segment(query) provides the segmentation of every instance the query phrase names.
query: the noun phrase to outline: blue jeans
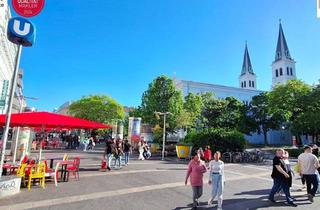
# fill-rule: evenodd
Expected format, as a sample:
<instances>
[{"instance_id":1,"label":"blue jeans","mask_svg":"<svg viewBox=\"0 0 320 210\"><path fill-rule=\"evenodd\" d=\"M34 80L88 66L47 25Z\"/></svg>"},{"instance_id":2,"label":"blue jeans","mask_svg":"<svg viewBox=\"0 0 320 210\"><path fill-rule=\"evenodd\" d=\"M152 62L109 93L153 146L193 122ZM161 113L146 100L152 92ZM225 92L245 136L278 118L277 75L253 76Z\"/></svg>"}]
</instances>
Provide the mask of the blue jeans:
<instances>
[{"instance_id":1,"label":"blue jeans","mask_svg":"<svg viewBox=\"0 0 320 210\"><path fill-rule=\"evenodd\" d=\"M273 186L269 195L269 199L271 200L275 200L274 199L275 192L276 194L281 187L286 197L286 199L288 203L292 203L293 201L293 200L290 194L288 182L284 179L275 178L273 179L274 181Z\"/></svg>"},{"instance_id":2,"label":"blue jeans","mask_svg":"<svg viewBox=\"0 0 320 210\"><path fill-rule=\"evenodd\" d=\"M115 158L115 167L117 164L117 160L119 164L118 165L120 168L121 166L121 156L119 156Z\"/></svg>"},{"instance_id":3,"label":"blue jeans","mask_svg":"<svg viewBox=\"0 0 320 210\"><path fill-rule=\"evenodd\" d=\"M212 174L212 179L211 177L212 185L211 183L212 188L211 195L211 199L214 200L217 196L218 203L218 207L221 208L222 208L223 196L224 185L224 181L222 175L220 174Z\"/></svg>"},{"instance_id":4,"label":"blue jeans","mask_svg":"<svg viewBox=\"0 0 320 210\"><path fill-rule=\"evenodd\" d=\"M125 164L128 164L129 160L129 152L125 152Z\"/></svg>"},{"instance_id":5,"label":"blue jeans","mask_svg":"<svg viewBox=\"0 0 320 210\"><path fill-rule=\"evenodd\" d=\"M111 161L113 157L114 156L110 153L111 154L107 154L107 159L108 167L111 167Z\"/></svg>"}]
</instances>

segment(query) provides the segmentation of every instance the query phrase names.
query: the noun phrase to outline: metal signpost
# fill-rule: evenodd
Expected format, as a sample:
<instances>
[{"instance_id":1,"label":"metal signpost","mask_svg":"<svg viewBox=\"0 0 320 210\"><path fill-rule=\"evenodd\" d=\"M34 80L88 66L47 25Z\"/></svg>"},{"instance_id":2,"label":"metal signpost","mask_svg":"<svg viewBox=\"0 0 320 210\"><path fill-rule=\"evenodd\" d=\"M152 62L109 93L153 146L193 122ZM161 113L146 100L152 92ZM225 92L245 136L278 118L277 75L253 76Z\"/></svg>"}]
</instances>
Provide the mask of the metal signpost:
<instances>
[{"instance_id":1,"label":"metal signpost","mask_svg":"<svg viewBox=\"0 0 320 210\"><path fill-rule=\"evenodd\" d=\"M10 19L8 23L7 35L9 40L10 41L18 45L18 49L15 61L15 66L12 79L11 81L9 97L8 106L6 114L6 121L3 136L3 146L1 155L0 170L0 179L2 175L6 147L8 136L10 124L11 115L12 107L17 80L19 68L20 59L22 48L22 46L31 46L34 44L36 31L34 25L28 20L24 18L19 17L15 17Z\"/></svg>"},{"instance_id":2,"label":"metal signpost","mask_svg":"<svg viewBox=\"0 0 320 210\"><path fill-rule=\"evenodd\" d=\"M163 113L161 112L153 112L157 115L164 116L164 120L163 131L163 141L162 145L163 143L162 148L162 160L166 159L164 158L165 156L165 138L166 134L165 136L166 130L166 116L168 115L172 115L172 113L168 112Z\"/></svg>"}]
</instances>

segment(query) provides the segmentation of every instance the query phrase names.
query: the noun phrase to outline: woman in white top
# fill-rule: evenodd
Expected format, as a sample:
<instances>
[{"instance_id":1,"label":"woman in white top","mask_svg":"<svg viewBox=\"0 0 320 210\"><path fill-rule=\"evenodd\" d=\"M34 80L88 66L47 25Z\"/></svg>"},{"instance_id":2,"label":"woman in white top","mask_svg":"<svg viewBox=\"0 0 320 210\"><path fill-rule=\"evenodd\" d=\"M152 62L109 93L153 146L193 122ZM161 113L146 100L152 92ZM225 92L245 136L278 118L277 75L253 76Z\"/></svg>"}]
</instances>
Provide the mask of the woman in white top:
<instances>
[{"instance_id":1,"label":"woman in white top","mask_svg":"<svg viewBox=\"0 0 320 210\"><path fill-rule=\"evenodd\" d=\"M217 197L218 203L218 210L222 210L223 194L225 177L224 179L224 162L220 160L221 155L222 154L218 151L214 153L214 160L211 160L209 163L209 185L213 186L212 187L212 195L209 201L208 200L208 205L212 205L215 198Z\"/></svg>"},{"instance_id":2,"label":"woman in white top","mask_svg":"<svg viewBox=\"0 0 320 210\"><path fill-rule=\"evenodd\" d=\"M144 160L145 159L143 155L144 149L143 150L144 146L144 143L142 139L140 142L139 140L138 146L139 154L139 158L137 159L142 160Z\"/></svg>"}]
</instances>

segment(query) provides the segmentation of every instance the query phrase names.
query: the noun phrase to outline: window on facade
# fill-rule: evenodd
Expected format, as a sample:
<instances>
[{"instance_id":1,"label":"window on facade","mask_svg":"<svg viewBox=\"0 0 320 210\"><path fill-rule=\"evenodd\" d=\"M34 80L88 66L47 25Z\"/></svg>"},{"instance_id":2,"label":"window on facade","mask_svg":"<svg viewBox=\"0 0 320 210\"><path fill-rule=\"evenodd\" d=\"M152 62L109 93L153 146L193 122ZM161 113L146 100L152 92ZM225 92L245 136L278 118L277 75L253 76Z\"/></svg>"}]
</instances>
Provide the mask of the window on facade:
<instances>
[{"instance_id":1,"label":"window on facade","mask_svg":"<svg viewBox=\"0 0 320 210\"><path fill-rule=\"evenodd\" d=\"M276 77L280 76L278 74L278 69L276 69Z\"/></svg>"},{"instance_id":2,"label":"window on facade","mask_svg":"<svg viewBox=\"0 0 320 210\"><path fill-rule=\"evenodd\" d=\"M254 81L252 81L252 87L254 87Z\"/></svg>"},{"instance_id":3,"label":"window on facade","mask_svg":"<svg viewBox=\"0 0 320 210\"><path fill-rule=\"evenodd\" d=\"M243 89L243 82L241 82L241 86Z\"/></svg>"},{"instance_id":4,"label":"window on facade","mask_svg":"<svg viewBox=\"0 0 320 210\"><path fill-rule=\"evenodd\" d=\"M287 67L287 75L289 75L289 67Z\"/></svg>"},{"instance_id":5,"label":"window on facade","mask_svg":"<svg viewBox=\"0 0 320 210\"><path fill-rule=\"evenodd\" d=\"M290 75L293 75L293 71L291 67L290 70Z\"/></svg>"},{"instance_id":6,"label":"window on facade","mask_svg":"<svg viewBox=\"0 0 320 210\"><path fill-rule=\"evenodd\" d=\"M244 81L244 87L246 87L246 81Z\"/></svg>"},{"instance_id":7,"label":"window on facade","mask_svg":"<svg viewBox=\"0 0 320 210\"><path fill-rule=\"evenodd\" d=\"M249 87L251 87L251 80L249 80Z\"/></svg>"},{"instance_id":8,"label":"window on facade","mask_svg":"<svg viewBox=\"0 0 320 210\"><path fill-rule=\"evenodd\" d=\"M282 68L280 68L280 76L284 75L283 74Z\"/></svg>"}]
</instances>

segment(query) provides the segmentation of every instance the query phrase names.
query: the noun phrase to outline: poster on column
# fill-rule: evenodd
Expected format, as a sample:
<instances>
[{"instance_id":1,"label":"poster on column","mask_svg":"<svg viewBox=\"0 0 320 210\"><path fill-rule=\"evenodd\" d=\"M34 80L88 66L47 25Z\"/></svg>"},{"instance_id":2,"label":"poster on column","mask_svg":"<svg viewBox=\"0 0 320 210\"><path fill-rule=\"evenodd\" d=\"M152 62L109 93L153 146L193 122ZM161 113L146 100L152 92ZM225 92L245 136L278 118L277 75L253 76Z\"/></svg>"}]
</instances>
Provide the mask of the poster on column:
<instances>
[{"instance_id":1,"label":"poster on column","mask_svg":"<svg viewBox=\"0 0 320 210\"><path fill-rule=\"evenodd\" d=\"M131 117L129 119L129 124L128 128L129 126L128 134L129 138L132 142L136 142L140 140L141 130L141 118L137 118Z\"/></svg>"},{"instance_id":2,"label":"poster on column","mask_svg":"<svg viewBox=\"0 0 320 210\"><path fill-rule=\"evenodd\" d=\"M22 127L19 134L18 147L18 157L22 157L26 154L27 154L29 147L29 143L31 136L31 129L27 127Z\"/></svg>"}]
</instances>

